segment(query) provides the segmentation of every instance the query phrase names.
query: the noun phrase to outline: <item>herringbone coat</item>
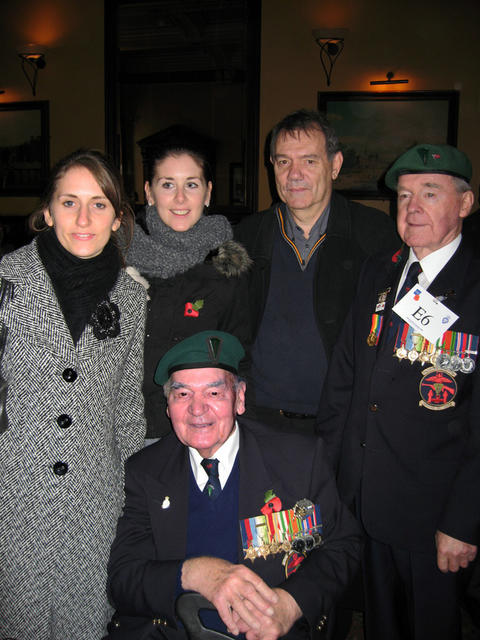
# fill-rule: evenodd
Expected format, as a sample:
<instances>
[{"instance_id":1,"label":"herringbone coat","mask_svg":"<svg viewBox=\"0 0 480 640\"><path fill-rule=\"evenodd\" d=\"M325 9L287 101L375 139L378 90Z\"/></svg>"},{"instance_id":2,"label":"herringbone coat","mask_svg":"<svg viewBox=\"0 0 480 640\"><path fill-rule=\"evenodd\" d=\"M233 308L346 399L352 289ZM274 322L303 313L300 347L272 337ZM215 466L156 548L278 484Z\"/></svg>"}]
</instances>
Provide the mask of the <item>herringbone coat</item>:
<instances>
[{"instance_id":1,"label":"herringbone coat","mask_svg":"<svg viewBox=\"0 0 480 640\"><path fill-rule=\"evenodd\" d=\"M17 640L100 640L111 613L105 590L107 559L123 497L123 461L142 446L145 430L142 393L145 291L122 270L109 297L120 309L120 333L116 338L96 339L88 324L75 347L34 242L4 257L0 265L0 276L14 284L14 299L2 305L0 319L8 328L8 338L0 370L8 382L7 409L9 427L0 437L0 638L11 637Z\"/></svg>"}]
</instances>

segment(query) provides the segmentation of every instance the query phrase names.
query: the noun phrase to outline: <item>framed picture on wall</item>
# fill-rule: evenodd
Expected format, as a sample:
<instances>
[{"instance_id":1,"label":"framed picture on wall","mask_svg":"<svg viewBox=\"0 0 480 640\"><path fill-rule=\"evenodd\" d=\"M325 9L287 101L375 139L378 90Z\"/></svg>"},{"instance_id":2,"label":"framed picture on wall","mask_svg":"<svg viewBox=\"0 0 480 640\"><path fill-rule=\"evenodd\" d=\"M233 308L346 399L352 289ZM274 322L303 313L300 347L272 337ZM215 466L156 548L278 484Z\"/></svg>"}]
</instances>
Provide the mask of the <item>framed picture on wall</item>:
<instances>
[{"instance_id":1,"label":"framed picture on wall","mask_svg":"<svg viewBox=\"0 0 480 640\"><path fill-rule=\"evenodd\" d=\"M229 174L230 172L230 204L236 206L245 206L246 202L245 186L244 171L244 167L242 163L230 163Z\"/></svg>"},{"instance_id":2,"label":"framed picture on wall","mask_svg":"<svg viewBox=\"0 0 480 640\"><path fill-rule=\"evenodd\" d=\"M24 102L0 103L0 196L36 196L41 194L46 182L49 171L49 101Z\"/></svg>"},{"instance_id":3,"label":"framed picture on wall","mask_svg":"<svg viewBox=\"0 0 480 640\"><path fill-rule=\"evenodd\" d=\"M384 185L383 178L387 169L398 156L412 146L423 143L456 145L457 139L459 92L455 91L416 91L408 92L318 92L318 110L325 113L330 123L336 130L344 157L344 162L339 176L335 183L335 188L350 197L369 199L391 197L391 193Z\"/></svg>"}]
</instances>

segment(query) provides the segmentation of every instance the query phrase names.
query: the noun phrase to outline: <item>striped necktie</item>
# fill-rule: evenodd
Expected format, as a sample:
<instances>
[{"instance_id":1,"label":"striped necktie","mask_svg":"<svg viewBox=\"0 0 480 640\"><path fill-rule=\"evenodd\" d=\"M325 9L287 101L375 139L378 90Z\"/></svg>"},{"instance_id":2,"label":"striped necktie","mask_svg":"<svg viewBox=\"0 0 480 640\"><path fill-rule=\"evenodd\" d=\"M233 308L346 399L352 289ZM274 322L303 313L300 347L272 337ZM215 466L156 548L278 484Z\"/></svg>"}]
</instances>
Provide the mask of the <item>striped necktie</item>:
<instances>
[{"instance_id":1,"label":"striped necktie","mask_svg":"<svg viewBox=\"0 0 480 640\"><path fill-rule=\"evenodd\" d=\"M219 461L216 459L204 459L200 462L202 466L208 475L208 481L203 491L204 494L208 495L211 499L215 499L220 495L221 491L221 487L219 479L218 468Z\"/></svg>"}]
</instances>

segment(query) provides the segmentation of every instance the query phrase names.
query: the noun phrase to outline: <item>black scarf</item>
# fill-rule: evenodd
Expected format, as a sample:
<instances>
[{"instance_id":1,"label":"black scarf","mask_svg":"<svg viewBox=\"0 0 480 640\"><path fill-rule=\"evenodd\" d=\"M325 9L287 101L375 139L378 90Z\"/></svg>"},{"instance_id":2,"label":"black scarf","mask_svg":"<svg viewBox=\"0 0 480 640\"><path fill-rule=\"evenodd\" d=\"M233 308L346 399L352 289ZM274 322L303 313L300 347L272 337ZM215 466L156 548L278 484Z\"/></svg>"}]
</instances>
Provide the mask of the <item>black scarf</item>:
<instances>
[{"instance_id":1,"label":"black scarf","mask_svg":"<svg viewBox=\"0 0 480 640\"><path fill-rule=\"evenodd\" d=\"M47 273L50 278L58 301L74 343L77 343L86 325L100 302L106 300L117 279L120 268L120 253L111 238L99 255L91 258L85 259L75 256L69 252L62 246L53 230L48 230L39 234L37 238L37 246L40 257Z\"/></svg>"}]
</instances>

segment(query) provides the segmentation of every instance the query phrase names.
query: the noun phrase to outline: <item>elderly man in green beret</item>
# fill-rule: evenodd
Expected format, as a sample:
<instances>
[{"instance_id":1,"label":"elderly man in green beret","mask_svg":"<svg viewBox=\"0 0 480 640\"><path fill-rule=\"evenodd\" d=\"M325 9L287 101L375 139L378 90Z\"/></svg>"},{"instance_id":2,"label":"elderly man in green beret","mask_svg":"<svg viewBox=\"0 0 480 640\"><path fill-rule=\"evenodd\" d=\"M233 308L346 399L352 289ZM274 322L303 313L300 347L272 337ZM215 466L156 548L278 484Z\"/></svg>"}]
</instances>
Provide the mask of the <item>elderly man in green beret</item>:
<instances>
[{"instance_id":1,"label":"elderly man in green beret","mask_svg":"<svg viewBox=\"0 0 480 640\"><path fill-rule=\"evenodd\" d=\"M109 592L117 610L108 637L112 640L140 640L163 637L174 639L187 638L175 612L175 599L184 591L196 591L213 603L215 610L204 613L206 626L222 631L246 634L248 640L275 640L280 637L305 639L324 626L332 604L345 587L358 563L360 542L358 528L352 515L340 502L320 437L280 433L242 418L245 406L245 383L238 378L238 364L245 353L237 338L222 331L203 331L174 346L158 364L154 381L163 385L174 432L135 455L126 464L126 502L112 549L109 567Z\"/></svg>"},{"instance_id":2,"label":"elderly man in green beret","mask_svg":"<svg viewBox=\"0 0 480 640\"><path fill-rule=\"evenodd\" d=\"M371 259L365 265L353 306L337 344L322 401L316 431L325 438L337 470L340 496L355 510L367 535L363 566L368 640L455 640L460 638L460 587L467 567L476 557L479 531L480 453L480 393L477 360L480 329L480 259L462 238L462 222L470 213L474 200L470 184L472 169L467 155L448 145L420 144L401 155L386 174L386 184L397 192L398 206L397 227L404 244L400 252Z\"/></svg>"}]
</instances>

